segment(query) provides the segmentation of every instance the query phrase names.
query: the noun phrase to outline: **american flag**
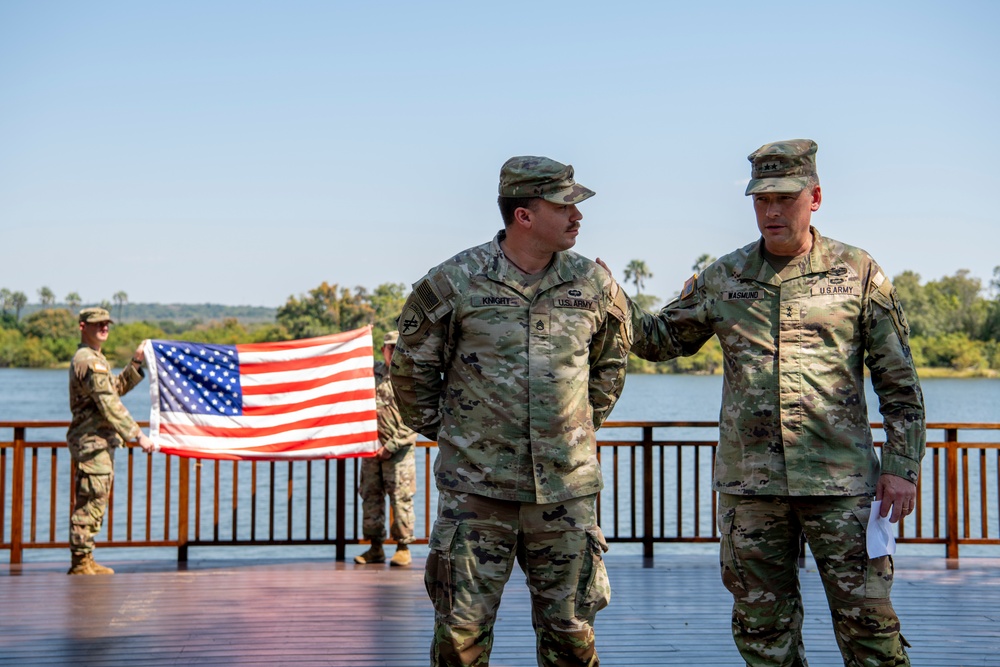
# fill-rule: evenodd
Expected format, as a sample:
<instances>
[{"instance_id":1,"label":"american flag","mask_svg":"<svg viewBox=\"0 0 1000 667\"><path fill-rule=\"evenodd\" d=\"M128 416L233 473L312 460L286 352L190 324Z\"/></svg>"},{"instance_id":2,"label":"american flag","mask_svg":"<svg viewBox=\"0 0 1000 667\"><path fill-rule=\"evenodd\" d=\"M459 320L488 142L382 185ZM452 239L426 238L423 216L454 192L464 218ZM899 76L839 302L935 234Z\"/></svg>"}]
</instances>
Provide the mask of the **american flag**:
<instances>
[{"instance_id":1,"label":"american flag","mask_svg":"<svg viewBox=\"0 0 1000 667\"><path fill-rule=\"evenodd\" d=\"M282 460L373 456L379 447L374 382L371 326L318 338L272 343L225 345L151 339L145 346L145 359L151 370L151 399L150 436L163 453L196 458L244 460Z\"/></svg>"}]
</instances>

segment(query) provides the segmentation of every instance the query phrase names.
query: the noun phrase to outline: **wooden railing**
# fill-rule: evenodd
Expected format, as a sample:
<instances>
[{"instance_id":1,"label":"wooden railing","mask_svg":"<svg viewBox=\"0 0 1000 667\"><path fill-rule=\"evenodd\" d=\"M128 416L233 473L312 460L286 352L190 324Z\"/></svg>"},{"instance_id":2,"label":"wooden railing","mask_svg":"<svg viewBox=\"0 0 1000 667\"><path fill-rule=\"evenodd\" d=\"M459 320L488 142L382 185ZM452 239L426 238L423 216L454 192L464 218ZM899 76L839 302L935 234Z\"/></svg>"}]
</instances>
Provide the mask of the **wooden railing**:
<instances>
[{"instance_id":1,"label":"wooden railing","mask_svg":"<svg viewBox=\"0 0 1000 667\"><path fill-rule=\"evenodd\" d=\"M176 547L179 560L186 561L190 547L331 545L338 560L345 559L347 545L362 543L360 505L356 500L359 471L358 459L281 462L200 461L127 449L118 451L114 491L98 544L103 547ZM606 484L598 500L599 521L609 543L641 543L643 556L653 558L656 543L713 542L719 539L715 520L716 496L711 484L719 424L715 422L608 422L599 433L598 451ZM897 525L899 542L944 545L946 558L957 559L961 545L1000 545L1000 443L959 441L960 434L979 433L992 438L1000 423L937 423L928 425L929 441L919 486L915 513ZM68 422L0 422L0 449L0 550L8 550L10 564L21 564L25 549L68 549L69 516L72 510L72 465L65 442L28 439L29 434L67 428ZM436 494L432 476L433 442L417 443L418 492L415 502L417 543L426 543L432 525ZM663 438L669 433L706 433L707 439Z\"/></svg>"}]
</instances>

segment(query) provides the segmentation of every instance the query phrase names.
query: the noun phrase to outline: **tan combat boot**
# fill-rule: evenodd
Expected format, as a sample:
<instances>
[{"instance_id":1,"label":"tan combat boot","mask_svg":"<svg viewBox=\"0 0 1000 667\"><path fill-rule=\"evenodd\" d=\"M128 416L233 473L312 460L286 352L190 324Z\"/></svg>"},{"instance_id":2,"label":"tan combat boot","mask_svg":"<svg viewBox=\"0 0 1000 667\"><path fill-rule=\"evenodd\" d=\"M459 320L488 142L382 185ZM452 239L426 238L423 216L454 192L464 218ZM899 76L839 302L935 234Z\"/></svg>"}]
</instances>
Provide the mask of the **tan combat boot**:
<instances>
[{"instance_id":1,"label":"tan combat boot","mask_svg":"<svg viewBox=\"0 0 1000 667\"><path fill-rule=\"evenodd\" d=\"M377 542L373 540L369 549L360 555L355 557L355 563L360 564L379 564L385 562L385 557L383 549L382 542Z\"/></svg>"},{"instance_id":2,"label":"tan combat boot","mask_svg":"<svg viewBox=\"0 0 1000 667\"><path fill-rule=\"evenodd\" d=\"M100 565L93 560L92 553L86 553L82 554L73 554L71 566L67 573L69 575L107 575L114 574L114 570L110 568Z\"/></svg>"},{"instance_id":3,"label":"tan combat boot","mask_svg":"<svg viewBox=\"0 0 1000 667\"><path fill-rule=\"evenodd\" d=\"M401 567L408 566L412 563L411 553L406 545L399 545L394 555L390 560L390 566L396 566Z\"/></svg>"}]
</instances>

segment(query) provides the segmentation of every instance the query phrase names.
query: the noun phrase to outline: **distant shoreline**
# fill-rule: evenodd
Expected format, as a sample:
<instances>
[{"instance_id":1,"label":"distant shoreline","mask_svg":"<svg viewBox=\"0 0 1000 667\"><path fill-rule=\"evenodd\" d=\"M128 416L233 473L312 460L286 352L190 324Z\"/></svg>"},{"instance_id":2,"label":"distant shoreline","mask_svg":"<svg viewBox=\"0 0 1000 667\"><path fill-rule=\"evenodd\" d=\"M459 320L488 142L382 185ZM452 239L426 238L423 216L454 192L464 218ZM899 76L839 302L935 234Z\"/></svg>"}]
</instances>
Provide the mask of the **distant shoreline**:
<instances>
[{"instance_id":1,"label":"distant shoreline","mask_svg":"<svg viewBox=\"0 0 1000 667\"><path fill-rule=\"evenodd\" d=\"M1000 371L991 369L977 369L957 370L949 368L925 367L919 367L917 371L919 378L982 378L995 379L1000 378Z\"/></svg>"}]
</instances>

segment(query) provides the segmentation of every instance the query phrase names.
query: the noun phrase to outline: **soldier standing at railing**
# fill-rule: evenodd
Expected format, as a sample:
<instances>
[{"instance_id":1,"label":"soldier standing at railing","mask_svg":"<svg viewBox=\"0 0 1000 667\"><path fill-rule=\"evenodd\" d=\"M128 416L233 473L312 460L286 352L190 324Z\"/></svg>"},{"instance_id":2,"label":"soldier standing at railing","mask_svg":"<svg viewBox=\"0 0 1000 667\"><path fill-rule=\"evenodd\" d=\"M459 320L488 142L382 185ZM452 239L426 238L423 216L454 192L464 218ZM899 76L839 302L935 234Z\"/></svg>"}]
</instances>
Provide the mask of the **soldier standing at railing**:
<instances>
[{"instance_id":1,"label":"soldier standing at railing","mask_svg":"<svg viewBox=\"0 0 1000 667\"><path fill-rule=\"evenodd\" d=\"M377 422L380 447L376 456L362 459L359 492L363 502L363 536L372 543L369 549L353 559L359 564L377 564L386 562L383 545L386 536L385 519L385 499L388 494L392 515L391 535L397 544L396 552L389 561L391 566L408 566L412 562L408 545L412 543L415 518L413 500L416 490L416 471L414 446L418 434L404 424L396 404L389 375L389 368L398 338L398 331L391 331L385 334L382 350L384 361L375 364Z\"/></svg>"},{"instance_id":2,"label":"soldier standing at railing","mask_svg":"<svg viewBox=\"0 0 1000 667\"><path fill-rule=\"evenodd\" d=\"M134 440L147 452L154 451L155 445L141 430L119 398L143 380L144 341L140 344L127 368L116 376L112 375L110 366L100 349L107 340L111 321L108 311L102 308L85 308L79 312L81 342L69 368L69 397L72 421L67 433L67 444L76 467L75 484L75 506L70 523L71 575L113 574L113 570L93 561L94 538L100 530L110 495L114 476L114 449Z\"/></svg>"},{"instance_id":3,"label":"soldier standing at railing","mask_svg":"<svg viewBox=\"0 0 1000 667\"><path fill-rule=\"evenodd\" d=\"M725 375L715 476L723 581L734 597L732 624L734 639L747 665L754 667L798 667L806 664L802 635L803 609L796 568L800 536L804 533L822 576L844 665L870 667L909 665L899 621L890 601L893 567L891 556L868 557L865 533L874 498L881 501L881 514L894 522L913 511L926 434L923 398L909 349L908 329L895 289L866 251L821 236L809 223L822 198L815 166L816 144L808 139L768 143L749 156L753 174L745 194L751 195L761 239L718 260L686 284L680 296L654 316L632 305L636 355L655 362L693 354L717 334L725 356ZM863 386L866 364L879 401L887 438L880 463L874 450Z\"/></svg>"}]
</instances>

